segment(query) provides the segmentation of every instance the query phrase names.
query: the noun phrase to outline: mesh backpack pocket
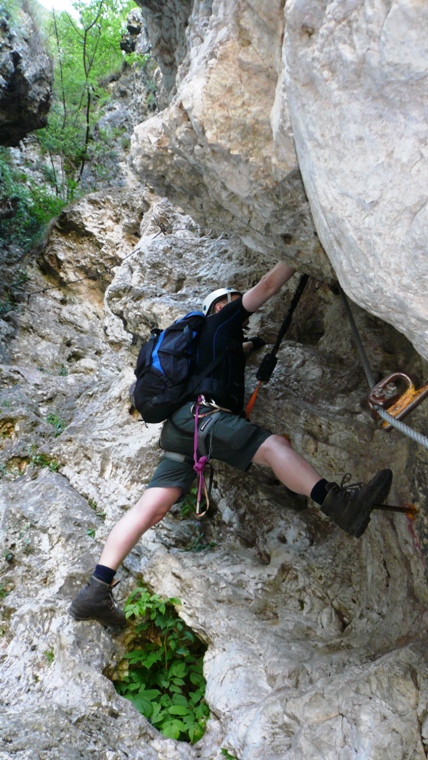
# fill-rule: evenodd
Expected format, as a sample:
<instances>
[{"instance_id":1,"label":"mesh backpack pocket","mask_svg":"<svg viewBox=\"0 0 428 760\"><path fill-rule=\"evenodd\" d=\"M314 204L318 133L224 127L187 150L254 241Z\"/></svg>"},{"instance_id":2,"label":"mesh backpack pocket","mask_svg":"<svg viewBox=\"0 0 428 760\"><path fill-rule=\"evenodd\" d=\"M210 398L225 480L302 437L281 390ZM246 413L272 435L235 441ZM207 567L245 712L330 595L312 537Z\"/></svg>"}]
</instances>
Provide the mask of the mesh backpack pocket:
<instances>
[{"instance_id":1,"label":"mesh backpack pocket","mask_svg":"<svg viewBox=\"0 0 428 760\"><path fill-rule=\"evenodd\" d=\"M189 381L194 370L197 340L207 317L201 312L191 312L162 331L154 330L148 342L141 347L135 371L137 379L133 393L134 404L146 423L161 423L184 403L188 391Z\"/></svg>"}]
</instances>

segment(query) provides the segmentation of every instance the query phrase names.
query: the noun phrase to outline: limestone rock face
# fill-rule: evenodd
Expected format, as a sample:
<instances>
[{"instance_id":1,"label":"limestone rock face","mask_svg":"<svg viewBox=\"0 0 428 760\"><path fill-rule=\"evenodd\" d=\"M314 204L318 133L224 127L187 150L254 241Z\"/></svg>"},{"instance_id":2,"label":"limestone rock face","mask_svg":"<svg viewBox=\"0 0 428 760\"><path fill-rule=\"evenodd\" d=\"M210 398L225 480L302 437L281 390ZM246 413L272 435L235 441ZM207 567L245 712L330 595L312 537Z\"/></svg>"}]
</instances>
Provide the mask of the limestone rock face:
<instances>
[{"instance_id":1,"label":"limestone rock face","mask_svg":"<svg viewBox=\"0 0 428 760\"><path fill-rule=\"evenodd\" d=\"M341 298L329 283L334 274L330 259L351 295L354 285L368 293L367 312L355 305L354 314L376 377L403 368L422 384L426 365L405 336L404 320L387 311L385 294L394 276L396 305L400 303L404 264L394 256L386 273L382 232L395 219L409 240L422 228L410 224L410 207L423 185L407 188L400 215L395 189L414 156L413 128L424 130L412 105L413 92L422 93L423 56L418 53L419 33L399 36L397 29L412 30L415 3L390 2L387 16L379 0L364 5L358 0L340 3L272 0L196 0L192 3L141 0L171 89L169 108L137 127L133 141L134 183L86 196L66 209L52 226L42 252L30 263L17 307L0 314L0 760L44 758L125 760L313 760L424 760L428 752L428 588L427 451L399 433L386 434L366 411L367 383L354 346ZM204 736L195 747L163 738L115 689L109 677L126 652L126 633L114 639L96 623L70 621L67 606L92 570L111 528L139 498L159 459L159 425L144 426L131 405L128 391L140 346L154 326L161 328L201 303L206 293L224 283L246 290L281 256L312 274L281 350L273 378L262 387L251 419L278 434L289 434L292 444L328 481L367 481L379 468L390 467L394 474L390 504L416 503L417 518L375 509L363 538L354 541L331 523L312 502L287 490L269 470L253 465L246 474L216 462L210 512L201 522L184 515L179 504L138 542L120 570L119 601L124 601L140 576L157 594L182 599L178 612L208 646L204 662L210 718ZM273 344L298 280L298 274L251 319L250 331ZM375 128L372 145L377 149L383 116L391 153L372 173L367 167L369 136L360 117L366 103ZM264 351L248 355L246 380L248 398ZM391 138L394 122L406 130L394 102L408 115L409 142ZM425 308L421 297L413 292L408 335L415 344L416 310ZM427 402L411 414L412 427L427 432ZM359 165L352 142L347 163L346 129L361 147ZM410 80L408 103L402 102L404 64ZM298 155L314 214L316 230L299 170ZM358 233L364 255L357 257L353 240ZM376 59L381 90L373 85ZM412 170L418 179L423 165L415 162ZM421 31L426 16L419 2Z\"/></svg>"},{"instance_id":2,"label":"limestone rock face","mask_svg":"<svg viewBox=\"0 0 428 760\"><path fill-rule=\"evenodd\" d=\"M220 233L225 230L237 233L246 245L265 256L266 261L275 261L282 256L326 279L332 278L332 270L319 242L312 221L298 167L288 112L280 98L282 20L280 0L253 4L222 0L214 5L195 1L187 31L188 55L178 75L178 92L169 108L136 128L131 147L131 158L136 172L207 227Z\"/></svg>"},{"instance_id":3,"label":"limestone rock face","mask_svg":"<svg viewBox=\"0 0 428 760\"><path fill-rule=\"evenodd\" d=\"M370 9L361 1L353 2L293 0L286 5L286 28L284 46L287 97L300 166L318 234L344 288L358 304L389 322L410 338L418 351L428 358L428 271L426 261L428 219L427 215L428 127L424 107L428 94L428 7L418 2L372 2Z\"/></svg>"},{"instance_id":4,"label":"limestone rock face","mask_svg":"<svg viewBox=\"0 0 428 760\"><path fill-rule=\"evenodd\" d=\"M150 0L136 0L137 4L142 8L147 24L153 50L160 64L164 80L164 86L169 93L175 85L177 70L184 60L187 50L185 39L185 32L192 7L191 0Z\"/></svg>"},{"instance_id":5,"label":"limestone rock face","mask_svg":"<svg viewBox=\"0 0 428 760\"><path fill-rule=\"evenodd\" d=\"M140 177L147 177L156 189L175 201L201 223L217 231L231 230L268 261L282 257L300 269L328 281L336 276L352 299L405 334L426 359L428 355L427 307L426 224L427 125L423 107L427 97L427 67L428 10L418 2L373 2L369 11L363 0L353 2L293 0L285 5L279 0L260 2L221 0L214 4L195 0L184 37L176 42L181 51L185 41L188 53L177 73L177 92L169 108L134 130L132 164ZM158 36L162 34L160 13L149 16ZM164 1L156 6L170 11L174 7Z\"/></svg>"},{"instance_id":6,"label":"limestone rock face","mask_svg":"<svg viewBox=\"0 0 428 760\"><path fill-rule=\"evenodd\" d=\"M98 756L114 760L222 760L225 751L240 760L305 760L309 757L423 760L428 749L427 656L426 519L422 509L413 525L404 516L377 511L361 541L348 538L304 498L288 492L269 472L258 466L243 474L216 462L211 510L202 522L183 517L179 505L138 543L120 571L119 600L124 600L140 575L156 593L181 598L180 614L206 643L205 670L210 717L204 737L195 747L161 737L129 703L118 695L107 675L124 656L126 636L114 639L96 623L70 621L66 611L72 597L88 577L112 526L139 497L159 458L159 425L145 427L131 407L128 394L139 346L153 325L163 327L195 306L221 279L245 289L260 275L264 260L232 236L207 236L192 218L146 190L135 207L119 190L109 192L101 225L99 193L75 203L55 227L26 287L34 294L3 320L3 363L0 367L0 506L1 510L0 679L0 749L2 760L47 753L69 760ZM383 433L364 411L365 378L351 345L341 299L324 284L310 280L271 380L261 391L252 419L276 432L290 434L294 447L331 481L351 470L355 480L364 480L382 466L394 469L391 501L425 501L427 453L399 435ZM374 371L385 374L396 360L420 376L421 361L409 343L391 327L357 308L355 317L370 346ZM272 343L295 286L294 281L253 318L250 330ZM251 355L248 362L247 391L252 392L260 356ZM106 280L83 278L96 272L117 251ZM420 406L411 420L415 427L426 425L426 411ZM140 236L126 258L123 251L138 227Z\"/></svg>"},{"instance_id":7,"label":"limestone rock face","mask_svg":"<svg viewBox=\"0 0 428 760\"><path fill-rule=\"evenodd\" d=\"M51 88L53 79L52 64L43 47L37 28L31 16L16 4L12 15L4 10L0 10L0 144L6 146L16 146L30 132L45 126L47 122L46 117L50 106Z\"/></svg>"},{"instance_id":8,"label":"limestone rock face","mask_svg":"<svg viewBox=\"0 0 428 760\"><path fill-rule=\"evenodd\" d=\"M139 185L133 192L116 189L86 196L80 203L66 208L56 220L50 232L49 241L40 260L40 264L44 272L49 274L61 283L78 280L74 284L78 290L81 283L85 293L92 292L92 298L102 302L106 287L112 280L115 266L132 251L140 236L140 224L148 205L143 189ZM76 260L77 250L81 250L81 261ZM83 238L86 242L85 246L75 244ZM70 257L71 250L75 253Z\"/></svg>"}]
</instances>

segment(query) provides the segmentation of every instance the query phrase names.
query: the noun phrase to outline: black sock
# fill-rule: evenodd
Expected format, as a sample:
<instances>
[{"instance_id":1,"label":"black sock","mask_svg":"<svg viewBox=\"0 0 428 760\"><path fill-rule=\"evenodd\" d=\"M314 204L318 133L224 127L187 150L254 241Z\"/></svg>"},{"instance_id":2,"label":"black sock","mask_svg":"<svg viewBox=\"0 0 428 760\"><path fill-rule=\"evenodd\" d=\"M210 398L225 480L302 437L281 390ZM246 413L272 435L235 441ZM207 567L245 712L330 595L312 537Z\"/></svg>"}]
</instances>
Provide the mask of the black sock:
<instances>
[{"instance_id":1,"label":"black sock","mask_svg":"<svg viewBox=\"0 0 428 760\"><path fill-rule=\"evenodd\" d=\"M111 584L116 573L116 571L106 566L101 565L97 564L93 576L99 580L107 584Z\"/></svg>"},{"instance_id":2,"label":"black sock","mask_svg":"<svg viewBox=\"0 0 428 760\"><path fill-rule=\"evenodd\" d=\"M320 479L314 486L311 492L310 497L313 501L319 505L322 505L326 497L328 492L326 488L327 483L327 479Z\"/></svg>"}]
</instances>

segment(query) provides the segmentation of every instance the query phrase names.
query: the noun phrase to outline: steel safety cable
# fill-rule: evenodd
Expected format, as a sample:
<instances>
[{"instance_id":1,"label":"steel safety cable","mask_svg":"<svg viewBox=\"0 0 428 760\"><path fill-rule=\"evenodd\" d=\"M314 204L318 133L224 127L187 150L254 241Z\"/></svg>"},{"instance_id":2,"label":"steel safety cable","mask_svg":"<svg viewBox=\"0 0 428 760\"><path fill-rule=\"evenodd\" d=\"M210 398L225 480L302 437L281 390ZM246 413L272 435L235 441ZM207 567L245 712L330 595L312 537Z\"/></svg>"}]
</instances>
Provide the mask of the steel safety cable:
<instances>
[{"instance_id":1,"label":"steel safety cable","mask_svg":"<svg viewBox=\"0 0 428 760\"><path fill-rule=\"evenodd\" d=\"M428 437L427 437L411 428L391 415L384 409L381 407L376 406L376 411L383 420L405 435L411 438L422 446L428 449Z\"/></svg>"}]
</instances>

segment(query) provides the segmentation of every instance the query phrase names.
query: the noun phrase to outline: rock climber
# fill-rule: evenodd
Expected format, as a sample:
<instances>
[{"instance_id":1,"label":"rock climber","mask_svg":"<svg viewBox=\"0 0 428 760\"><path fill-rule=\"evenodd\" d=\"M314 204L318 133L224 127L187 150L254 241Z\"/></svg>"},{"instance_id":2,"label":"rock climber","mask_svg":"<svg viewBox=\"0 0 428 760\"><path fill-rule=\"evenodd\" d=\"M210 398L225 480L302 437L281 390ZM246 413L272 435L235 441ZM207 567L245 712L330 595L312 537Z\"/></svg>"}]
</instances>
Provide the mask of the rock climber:
<instances>
[{"instance_id":1,"label":"rock climber","mask_svg":"<svg viewBox=\"0 0 428 760\"><path fill-rule=\"evenodd\" d=\"M132 509L123 516L110 532L94 572L87 583L79 592L68 609L75 620L93 619L108 627L121 628L126 622L124 613L115 602L112 592L117 569L145 532L161 521L171 507L188 492L196 474L193 468L194 420L195 403L202 398L201 415L203 421L204 403L212 411L213 405L219 413L210 431L210 456L245 472L254 463L270 467L278 479L290 490L312 499L333 522L351 536L359 538L367 528L373 506L386 500L392 481L391 469L382 469L366 485L340 486L323 478L290 444L283 436L275 434L243 418L245 357L244 348L256 348L265 342L255 338L245 338L243 330L252 314L262 307L294 275L294 269L280 261L253 287L243 294L231 287L217 289L208 295L203 304L203 311L208 317L199 338L196 374L203 372L218 352L224 351L224 357L208 376L203 378L190 399L163 424L160 443L163 450L180 456L162 458L143 495ZM225 351L233 342L234 350Z\"/></svg>"}]
</instances>

